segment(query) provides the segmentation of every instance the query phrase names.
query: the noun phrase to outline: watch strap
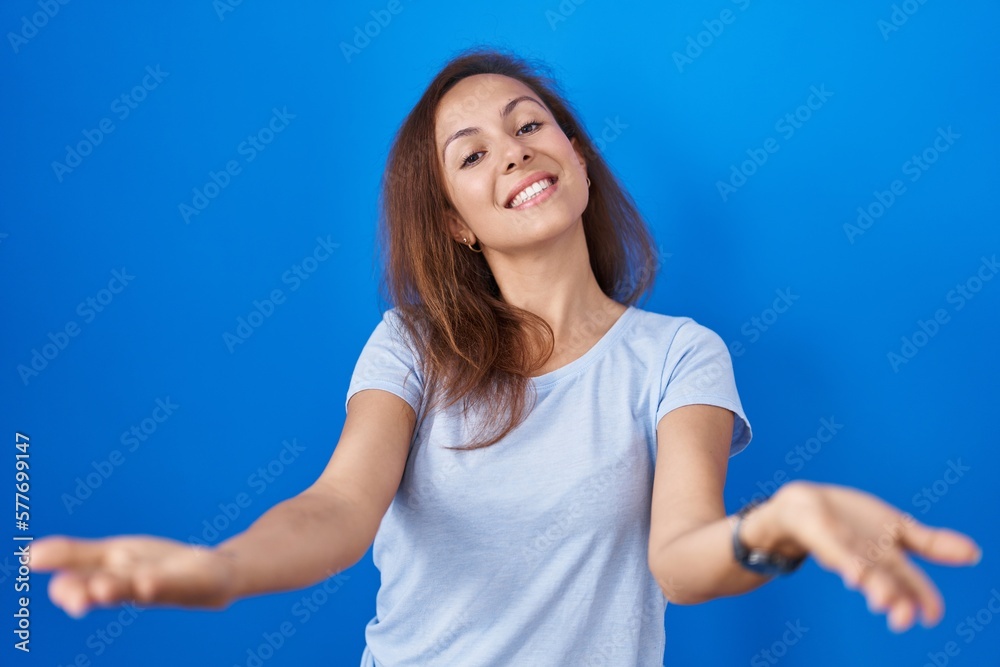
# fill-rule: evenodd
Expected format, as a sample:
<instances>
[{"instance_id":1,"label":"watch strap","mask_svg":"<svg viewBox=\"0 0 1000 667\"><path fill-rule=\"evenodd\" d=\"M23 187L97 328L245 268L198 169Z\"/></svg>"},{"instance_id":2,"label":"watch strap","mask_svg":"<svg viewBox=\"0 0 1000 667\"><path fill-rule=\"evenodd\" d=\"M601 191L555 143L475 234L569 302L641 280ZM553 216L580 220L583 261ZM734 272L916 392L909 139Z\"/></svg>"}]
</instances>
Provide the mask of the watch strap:
<instances>
[{"instance_id":1,"label":"watch strap","mask_svg":"<svg viewBox=\"0 0 1000 667\"><path fill-rule=\"evenodd\" d=\"M750 510L766 501L770 497L765 497L750 501L735 514L737 519L733 527L732 538L734 558L745 568L756 573L769 576L786 575L796 571L804 561L807 554L794 558L756 548L748 548L739 537L739 530L743 520Z\"/></svg>"}]
</instances>

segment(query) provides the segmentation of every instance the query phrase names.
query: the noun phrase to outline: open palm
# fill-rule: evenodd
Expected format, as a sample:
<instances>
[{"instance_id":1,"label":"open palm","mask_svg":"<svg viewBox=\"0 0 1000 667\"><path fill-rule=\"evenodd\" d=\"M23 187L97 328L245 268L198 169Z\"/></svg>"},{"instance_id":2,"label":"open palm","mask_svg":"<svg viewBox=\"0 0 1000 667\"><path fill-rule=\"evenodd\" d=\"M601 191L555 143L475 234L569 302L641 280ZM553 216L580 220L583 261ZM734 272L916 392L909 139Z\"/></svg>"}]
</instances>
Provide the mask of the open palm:
<instances>
[{"instance_id":1,"label":"open palm","mask_svg":"<svg viewBox=\"0 0 1000 667\"><path fill-rule=\"evenodd\" d=\"M169 539L145 535L129 535L95 539L82 539L56 535L37 539L31 547L30 566L33 571L56 571L49 585L49 595L52 601L72 616L80 617L91 607L133 602L141 606L156 605L224 610L231 603L230 592L233 578L232 559L218 551Z\"/></svg>"}]
</instances>

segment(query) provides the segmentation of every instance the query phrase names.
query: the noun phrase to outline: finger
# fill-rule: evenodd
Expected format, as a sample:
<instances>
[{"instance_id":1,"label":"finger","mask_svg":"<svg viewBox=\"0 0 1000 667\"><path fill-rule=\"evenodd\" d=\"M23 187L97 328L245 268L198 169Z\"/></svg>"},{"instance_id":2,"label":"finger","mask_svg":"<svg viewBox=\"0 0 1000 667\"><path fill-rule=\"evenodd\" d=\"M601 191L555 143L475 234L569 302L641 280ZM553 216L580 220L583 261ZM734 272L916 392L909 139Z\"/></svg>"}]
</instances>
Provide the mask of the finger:
<instances>
[{"instance_id":1,"label":"finger","mask_svg":"<svg viewBox=\"0 0 1000 667\"><path fill-rule=\"evenodd\" d=\"M918 609L923 609L924 627L930 627L929 620L933 618L935 624L944 606L938 590L924 573L906 558L905 554L900 549L893 549L880 555L876 565L869 577L865 579L864 587L870 610L874 612L888 610L887 624L893 632L901 632L911 627L915 620Z\"/></svg>"},{"instance_id":2,"label":"finger","mask_svg":"<svg viewBox=\"0 0 1000 667\"><path fill-rule=\"evenodd\" d=\"M198 575L192 574L190 569L175 571L172 565L161 565L141 564L132 571L128 583L129 588L124 599L138 605L146 606L150 605L186 607L210 600L204 583Z\"/></svg>"},{"instance_id":3,"label":"finger","mask_svg":"<svg viewBox=\"0 0 1000 667\"><path fill-rule=\"evenodd\" d=\"M975 564L980 558L981 550L974 540L962 533L946 528L936 528L914 521L907 526L902 535L901 543L909 549L926 559L948 565L960 565Z\"/></svg>"},{"instance_id":4,"label":"finger","mask_svg":"<svg viewBox=\"0 0 1000 667\"><path fill-rule=\"evenodd\" d=\"M105 547L101 539L81 539L62 536L48 536L35 541L32 545L29 560L29 565L32 570L41 572L69 568L92 568L100 565Z\"/></svg>"},{"instance_id":5,"label":"finger","mask_svg":"<svg viewBox=\"0 0 1000 667\"><path fill-rule=\"evenodd\" d=\"M86 612L90 602L87 592L87 581L88 575L82 575L76 572L70 571L69 572L59 573L50 580L48 590L50 598L54 603L75 618L81 618Z\"/></svg>"},{"instance_id":6,"label":"finger","mask_svg":"<svg viewBox=\"0 0 1000 667\"><path fill-rule=\"evenodd\" d=\"M860 589L866 598L868 610L874 614L887 612L887 624L890 630L898 633L903 631L912 625L916 612L915 594L898 575L888 566L884 564L872 568L865 578Z\"/></svg>"},{"instance_id":7,"label":"finger","mask_svg":"<svg viewBox=\"0 0 1000 667\"><path fill-rule=\"evenodd\" d=\"M894 632L900 633L911 627L915 621L917 604L913 597L901 597L893 605L888 616L887 621L889 628Z\"/></svg>"},{"instance_id":8,"label":"finger","mask_svg":"<svg viewBox=\"0 0 1000 667\"><path fill-rule=\"evenodd\" d=\"M93 574L88 580L86 588L90 598L94 604L105 607L117 605L133 598L131 581L129 577L124 577L108 571L101 571Z\"/></svg>"},{"instance_id":9,"label":"finger","mask_svg":"<svg viewBox=\"0 0 1000 667\"><path fill-rule=\"evenodd\" d=\"M887 612L897 600L905 596L906 592L903 583L887 563L881 562L869 570L860 586L860 591L866 597L869 611L873 613Z\"/></svg>"},{"instance_id":10,"label":"finger","mask_svg":"<svg viewBox=\"0 0 1000 667\"><path fill-rule=\"evenodd\" d=\"M887 624L893 632L902 632L911 626L915 618L918 602L918 594L915 586L924 583L914 576L915 572L902 551L897 548L881 553L877 560L877 570L866 583L867 594L869 599L869 609L873 611L888 610Z\"/></svg>"},{"instance_id":11,"label":"finger","mask_svg":"<svg viewBox=\"0 0 1000 667\"><path fill-rule=\"evenodd\" d=\"M944 612L944 603L939 589L920 567L903 557L897 565L897 574L903 579L910 590L919 606L923 625L927 627L931 627L939 622Z\"/></svg>"}]
</instances>

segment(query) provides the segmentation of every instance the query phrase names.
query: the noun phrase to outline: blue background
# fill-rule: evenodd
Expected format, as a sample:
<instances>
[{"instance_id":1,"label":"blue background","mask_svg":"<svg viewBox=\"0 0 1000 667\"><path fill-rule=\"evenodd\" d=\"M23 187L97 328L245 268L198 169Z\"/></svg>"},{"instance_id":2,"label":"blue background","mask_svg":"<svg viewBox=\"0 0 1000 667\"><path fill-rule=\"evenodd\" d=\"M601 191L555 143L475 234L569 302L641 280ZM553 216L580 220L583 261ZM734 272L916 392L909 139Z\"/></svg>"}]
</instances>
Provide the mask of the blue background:
<instances>
[{"instance_id":1,"label":"blue background","mask_svg":"<svg viewBox=\"0 0 1000 667\"><path fill-rule=\"evenodd\" d=\"M322 472L343 427L345 391L358 353L379 319L374 242L378 182L394 131L439 67L459 49L485 42L547 61L644 213L661 248L662 269L646 310L693 317L731 342L738 386L756 437L746 452L731 460L725 500L730 511L781 475L864 488L928 523L969 532L985 549L977 568L953 568L921 562L943 592L947 614L936 628L893 635L858 595L810 559L798 574L738 597L667 610L666 664L774 664L762 656L796 620L809 630L777 661L784 665L923 664L953 640L960 651L948 664L995 665L1000 646L1000 581L996 430L1000 280L986 280L961 307L948 293L972 279L998 251L997 4L910 1L894 26L892 3L770 3L747 1L529 3L403 2L395 15L382 2L213 4L210 0L168 6L72 2L63 5L15 0L0 8L3 174L0 202L0 274L3 280L2 387L7 493L13 494L14 432L31 435L31 534L197 536L242 491L253 499L212 543L241 531L270 506L303 490ZM32 579L33 642L30 658L12 650L13 556L1 558L3 664L69 665L81 653L95 665L237 665L285 620L297 631L265 665L358 664L379 583L369 552L305 624L293 610L315 588L242 600L224 613L146 609L110 644L95 637L114 628L119 611L102 609L74 621L47 600L48 574ZM286 297L245 342L227 348L223 336L276 288ZM62 499L117 448L125 461L70 513ZM179 407L133 452L123 448L119 437L168 398ZM234 159L240 171L186 222L179 209ZM844 230L897 179L905 189L861 235ZM315 251L319 237L339 245L295 290L282 276ZM35 376L18 372L71 321L80 329ZM104 119L114 127L69 173L53 168ZM305 449L263 488L250 481L292 438ZM276 108L294 116L251 161L240 143L269 125ZM958 136L915 181L905 165L950 128ZM941 308L948 317L905 364L888 361ZM123 270L135 277L99 312L78 308ZM844 426L807 461L790 453L816 435L825 417ZM342 50L373 19L372 11L392 20L353 55ZM751 174L723 198L718 186L736 169ZM797 296L783 314L769 313L780 289ZM771 137L778 148L759 166L747 163ZM990 621L970 635L958 625L978 612ZM126 117L120 99L147 77ZM791 112L802 120L791 134L778 122ZM832 94L807 107L813 85ZM949 461L969 468L947 483Z\"/></svg>"}]
</instances>

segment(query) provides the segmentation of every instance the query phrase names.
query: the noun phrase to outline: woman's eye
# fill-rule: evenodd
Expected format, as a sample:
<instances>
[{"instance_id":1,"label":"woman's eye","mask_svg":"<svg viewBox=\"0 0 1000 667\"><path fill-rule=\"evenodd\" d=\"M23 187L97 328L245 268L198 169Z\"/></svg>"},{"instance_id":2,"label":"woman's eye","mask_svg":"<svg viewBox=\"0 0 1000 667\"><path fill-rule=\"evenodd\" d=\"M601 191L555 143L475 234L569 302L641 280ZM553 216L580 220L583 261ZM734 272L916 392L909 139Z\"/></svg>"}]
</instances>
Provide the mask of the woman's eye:
<instances>
[{"instance_id":1,"label":"woman's eye","mask_svg":"<svg viewBox=\"0 0 1000 667\"><path fill-rule=\"evenodd\" d=\"M478 160L471 162L469 160L471 158L484 152L485 151L478 151L471 154L466 157L462 160L462 167L469 166L473 165L479 161Z\"/></svg>"},{"instance_id":2,"label":"woman's eye","mask_svg":"<svg viewBox=\"0 0 1000 667\"><path fill-rule=\"evenodd\" d=\"M478 151L465 156L462 160L460 168L464 168L469 166L473 166L482 159L472 160L470 159L486 151ZM541 126L542 122L532 121L527 123L519 128L518 133L535 125L535 127L527 132L537 131L537 128Z\"/></svg>"}]
</instances>

